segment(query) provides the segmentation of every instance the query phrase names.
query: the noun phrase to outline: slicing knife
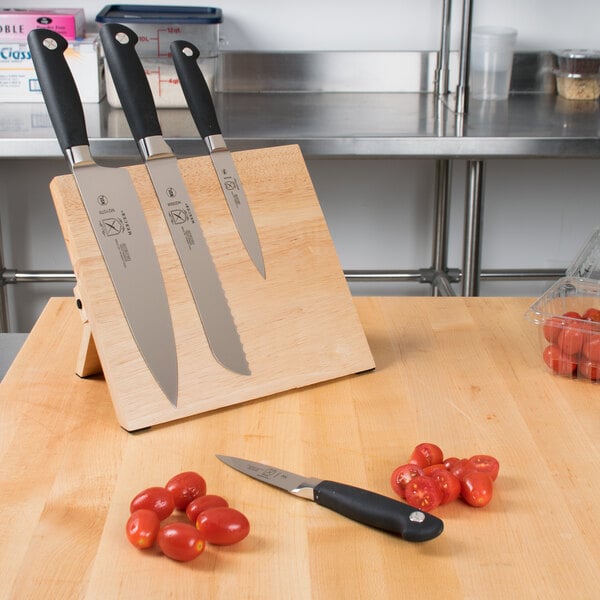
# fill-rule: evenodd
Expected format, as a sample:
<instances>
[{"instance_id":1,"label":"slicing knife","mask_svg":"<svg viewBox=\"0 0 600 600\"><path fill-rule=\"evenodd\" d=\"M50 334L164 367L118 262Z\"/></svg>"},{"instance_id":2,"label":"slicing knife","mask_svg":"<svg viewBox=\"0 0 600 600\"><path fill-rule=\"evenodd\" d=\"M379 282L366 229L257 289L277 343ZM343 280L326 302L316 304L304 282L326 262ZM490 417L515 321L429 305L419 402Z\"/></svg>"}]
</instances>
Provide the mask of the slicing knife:
<instances>
[{"instance_id":1,"label":"slicing knife","mask_svg":"<svg viewBox=\"0 0 600 600\"><path fill-rule=\"evenodd\" d=\"M290 493L315 502L355 521L398 535L408 541L418 542L430 540L441 534L443 530L443 521L432 515L421 511L406 504L367 490L341 483L313 478L309 478L260 463L230 456L216 455L222 462L239 471L258 480L284 490Z\"/></svg>"},{"instance_id":2,"label":"slicing knife","mask_svg":"<svg viewBox=\"0 0 600 600\"><path fill-rule=\"evenodd\" d=\"M192 44L185 41L174 41L170 46L173 61L189 108L197 128L207 147L228 206L241 238L251 259L262 276L266 277L265 265L261 245L254 221L242 183L230 152L223 138L210 91L198 64L199 50Z\"/></svg>"},{"instance_id":3,"label":"slicing knife","mask_svg":"<svg viewBox=\"0 0 600 600\"><path fill-rule=\"evenodd\" d=\"M176 248L211 350L216 360L225 367L239 374L250 375L247 359L223 288L175 156L163 137L152 93L142 64L135 49L139 37L129 28L121 24L109 23L101 26L100 35L108 65L127 120L143 157L174 244Z\"/></svg>"},{"instance_id":4,"label":"slicing knife","mask_svg":"<svg viewBox=\"0 0 600 600\"><path fill-rule=\"evenodd\" d=\"M91 225L125 317L136 344L147 366L160 387L171 403L177 406L178 384L178 370L176 346L167 296L153 240L134 186L127 170L101 166L95 163L90 151L83 109L73 77L64 56L69 43L60 35L47 29L35 29L28 34L28 42L39 83L58 141L74 176Z\"/></svg>"}]
</instances>

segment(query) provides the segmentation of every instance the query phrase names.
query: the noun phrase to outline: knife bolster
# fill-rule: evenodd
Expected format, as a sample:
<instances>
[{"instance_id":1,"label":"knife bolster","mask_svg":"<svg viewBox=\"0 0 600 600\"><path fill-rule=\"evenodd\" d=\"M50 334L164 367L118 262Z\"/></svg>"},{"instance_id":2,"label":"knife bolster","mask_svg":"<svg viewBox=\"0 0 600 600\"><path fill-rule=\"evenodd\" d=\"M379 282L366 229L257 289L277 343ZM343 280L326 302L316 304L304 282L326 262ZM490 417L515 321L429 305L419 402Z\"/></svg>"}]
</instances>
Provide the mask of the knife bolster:
<instances>
[{"instance_id":1,"label":"knife bolster","mask_svg":"<svg viewBox=\"0 0 600 600\"><path fill-rule=\"evenodd\" d=\"M315 494L314 490L316 486L320 484L322 481L321 479L313 478L308 478L306 481L290 491L290 493L303 498L313 501L315 500Z\"/></svg>"},{"instance_id":2,"label":"knife bolster","mask_svg":"<svg viewBox=\"0 0 600 600\"><path fill-rule=\"evenodd\" d=\"M66 157L69 162L71 167L76 167L89 165L94 163L90 150L89 146L85 145L79 145L77 146L73 146L67 149L65 152Z\"/></svg>"},{"instance_id":3,"label":"knife bolster","mask_svg":"<svg viewBox=\"0 0 600 600\"><path fill-rule=\"evenodd\" d=\"M226 150L228 149L225 142L224 137L220 134L216 134L214 135L210 135L205 138L205 142L208 148L210 153Z\"/></svg>"},{"instance_id":4,"label":"knife bolster","mask_svg":"<svg viewBox=\"0 0 600 600\"><path fill-rule=\"evenodd\" d=\"M138 141L139 148L145 160L151 160L157 158L171 157L174 156L172 150L161 135L155 135L142 138Z\"/></svg>"}]
</instances>

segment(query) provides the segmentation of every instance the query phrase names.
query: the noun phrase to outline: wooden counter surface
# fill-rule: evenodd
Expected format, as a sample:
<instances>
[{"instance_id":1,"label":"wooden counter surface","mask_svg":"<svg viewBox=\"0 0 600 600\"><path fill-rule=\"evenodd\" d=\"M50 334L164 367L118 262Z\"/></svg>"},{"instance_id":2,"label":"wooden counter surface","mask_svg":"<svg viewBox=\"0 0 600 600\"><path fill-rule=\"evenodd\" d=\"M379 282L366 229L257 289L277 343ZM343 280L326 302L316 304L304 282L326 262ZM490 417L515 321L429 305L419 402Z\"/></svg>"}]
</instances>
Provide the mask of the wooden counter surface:
<instances>
[{"instance_id":1,"label":"wooden counter surface","mask_svg":"<svg viewBox=\"0 0 600 600\"><path fill-rule=\"evenodd\" d=\"M73 372L82 327L72 299L52 299L0 387L0 598L217 598L238 599L425 598L429 599L522 598L597 598L600 587L600 387L586 382L565 380L547 373L542 366L536 328L522 318L530 300L523 298L402 298L355 298L378 369L372 372L285 393L131 434L119 428L103 377L81 380ZM390 474L422 440L438 443L448 455L493 454L502 464L491 505L477 510L458 501L434 511L446 524L441 537L422 544L411 543L355 523L324 508L248 478L220 463L213 455L220 453L249 458L307 475L338 480L391 496ZM251 536L236 546L208 549L194 562L177 564L154 551L146 553L131 548L123 532L130 500L141 488L160 484L181 470L196 470L206 477L209 493L221 494L250 518Z\"/></svg>"}]
</instances>

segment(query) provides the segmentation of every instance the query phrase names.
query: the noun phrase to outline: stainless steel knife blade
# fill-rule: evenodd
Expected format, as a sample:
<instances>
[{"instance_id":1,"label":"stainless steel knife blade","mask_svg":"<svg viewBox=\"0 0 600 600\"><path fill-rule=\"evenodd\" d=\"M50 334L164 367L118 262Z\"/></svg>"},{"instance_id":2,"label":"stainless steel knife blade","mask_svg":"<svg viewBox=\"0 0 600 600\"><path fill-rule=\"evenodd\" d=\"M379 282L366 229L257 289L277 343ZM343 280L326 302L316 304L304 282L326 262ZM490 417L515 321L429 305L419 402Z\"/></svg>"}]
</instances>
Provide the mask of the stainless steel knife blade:
<instances>
[{"instance_id":1,"label":"stainless steel knife blade","mask_svg":"<svg viewBox=\"0 0 600 600\"><path fill-rule=\"evenodd\" d=\"M169 306L163 279L150 231L129 174L124 169L103 167L96 164L91 155L83 110L75 83L64 56L68 44L64 38L53 31L38 29L30 32L28 42L40 86L56 135L74 176L91 225L125 317L138 348L146 364L162 390L173 405L177 406L178 384L178 369L176 347Z\"/></svg>"},{"instance_id":2,"label":"stainless steel knife blade","mask_svg":"<svg viewBox=\"0 0 600 600\"><path fill-rule=\"evenodd\" d=\"M314 478L309 478L264 464L230 456L216 455L218 459L233 468L249 476L298 496L311 500L344 516L356 521L388 532L397 534L405 540L417 542L430 540L440 535L443 530L443 523L439 518L414 508L406 504L367 490L341 483Z\"/></svg>"},{"instance_id":3,"label":"stainless steel knife blade","mask_svg":"<svg viewBox=\"0 0 600 600\"><path fill-rule=\"evenodd\" d=\"M241 238L251 259L262 276L266 277L265 264L261 245L253 218L243 186L235 164L223 138L210 91L197 62L200 53L193 44L183 41L175 41L170 46L171 53L186 100L198 130L207 147L228 206Z\"/></svg>"},{"instance_id":4,"label":"stainless steel knife blade","mask_svg":"<svg viewBox=\"0 0 600 600\"><path fill-rule=\"evenodd\" d=\"M138 144L183 268L206 335L209 346L216 360L225 367L239 374L250 375L249 365L223 288L175 156L163 137L152 93L142 64L136 52L137 35L125 25L107 23L101 28L100 35L111 74L124 111L134 137Z\"/></svg>"}]
</instances>

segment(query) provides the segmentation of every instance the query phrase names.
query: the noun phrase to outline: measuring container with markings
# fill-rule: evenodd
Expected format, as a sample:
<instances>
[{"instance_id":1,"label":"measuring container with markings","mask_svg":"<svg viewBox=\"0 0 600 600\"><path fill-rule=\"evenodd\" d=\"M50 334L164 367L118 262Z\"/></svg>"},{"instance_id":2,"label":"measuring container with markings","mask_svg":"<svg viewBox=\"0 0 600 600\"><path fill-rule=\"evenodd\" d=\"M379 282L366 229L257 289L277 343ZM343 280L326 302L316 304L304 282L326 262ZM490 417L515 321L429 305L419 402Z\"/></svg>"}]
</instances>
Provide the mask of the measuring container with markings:
<instances>
[{"instance_id":1,"label":"measuring container with markings","mask_svg":"<svg viewBox=\"0 0 600 600\"><path fill-rule=\"evenodd\" d=\"M119 23L125 25L135 32L139 39L136 48L145 70L157 107L181 108L187 106L170 54L170 43L176 40L185 40L194 44L200 51L198 63L212 92L218 63L219 43L219 26L223 18L221 9L210 7L151 5L106 5L95 18L100 27L106 23ZM106 93L109 104L119 109L121 105L107 65L105 63L106 79Z\"/></svg>"}]
</instances>

